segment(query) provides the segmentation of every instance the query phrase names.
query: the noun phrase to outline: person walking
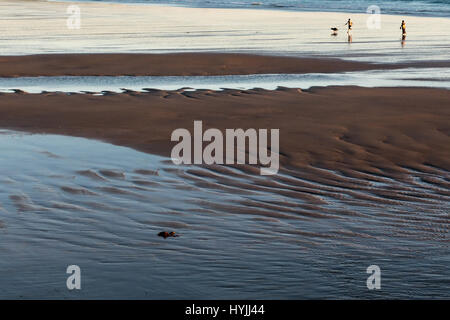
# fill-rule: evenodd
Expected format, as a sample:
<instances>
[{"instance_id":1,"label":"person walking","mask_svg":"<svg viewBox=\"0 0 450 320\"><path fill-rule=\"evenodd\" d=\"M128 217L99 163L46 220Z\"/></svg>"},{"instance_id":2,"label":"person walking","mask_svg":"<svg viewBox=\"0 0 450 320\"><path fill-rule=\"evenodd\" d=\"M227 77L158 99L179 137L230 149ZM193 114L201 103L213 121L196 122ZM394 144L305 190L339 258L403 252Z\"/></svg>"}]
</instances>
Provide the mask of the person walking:
<instances>
[{"instance_id":1,"label":"person walking","mask_svg":"<svg viewBox=\"0 0 450 320\"><path fill-rule=\"evenodd\" d=\"M352 29L353 23L350 18L349 18L345 25L349 26L348 27L348 31L349 33Z\"/></svg>"},{"instance_id":2,"label":"person walking","mask_svg":"<svg viewBox=\"0 0 450 320\"><path fill-rule=\"evenodd\" d=\"M402 29L402 34L403 36L406 35L406 24L404 20L403 19L400 27L401 31Z\"/></svg>"}]
</instances>

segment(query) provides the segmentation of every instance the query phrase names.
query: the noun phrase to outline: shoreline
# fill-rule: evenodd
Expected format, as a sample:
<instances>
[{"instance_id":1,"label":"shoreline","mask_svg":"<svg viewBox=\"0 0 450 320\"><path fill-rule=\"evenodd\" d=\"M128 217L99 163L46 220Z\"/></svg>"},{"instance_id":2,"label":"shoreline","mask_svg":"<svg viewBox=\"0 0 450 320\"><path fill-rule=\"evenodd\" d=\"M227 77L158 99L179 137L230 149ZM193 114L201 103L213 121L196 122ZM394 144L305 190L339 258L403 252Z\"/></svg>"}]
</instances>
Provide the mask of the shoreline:
<instances>
[{"instance_id":1,"label":"shoreline","mask_svg":"<svg viewBox=\"0 0 450 320\"><path fill-rule=\"evenodd\" d=\"M0 279L0 297L11 299L291 299L362 299L447 298L450 292L444 287L450 277L448 265L450 182L450 144L450 82L449 19L408 17L408 40L400 39L398 16L384 16L380 31L367 27L365 14L354 14L355 38L339 24L339 35L330 36L330 24L346 23L347 14L299 12L244 9L206 9L93 2L0 1L3 50L0 59L0 144L2 148L0 186L0 250L4 255L0 268L7 271ZM365 265L378 266L387 276L381 291L370 291ZM81 7L81 29L69 28L67 7L75 3ZM181 143L183 160L196 159L194 164L176 165L180 152ZM215 161L222 164L205 164L211 160L213 140ZM258 155L259 164L254 165L251 156ZM81 282L83 291L73 290ZM81 267L68 277L73 267Z\"/></svg>"},{"instance_id":2,"label":"shoreline","mask_svg":"<svg viewBox=\"0 0 450 320\"><path fill-rule=\"evenodd\" d=\"M450 201L450 179L448 170L450 133L449 92L435 89L366 89L354 87L330 87L307 90L260 90L216 92L153 91L147 94L127 93L107 96L51 94L5 94L0 97L0 127L8 124L29 132L64 134L106 141L116 145L69 137L16 133L0 130L2 175L0 179L1 249L8 257L0 262L1 269L17 271L2 279L1 298L72 299L74 294L61 289L61 281L53 281L66 261L74 261L90 272L80 293L82 299L162 299L193 298L242 299L293 298L293 291L300 298L372 298L365 286L355 286L357 291L345 287L369 260L395 266L388 271L399 280L386 290L389 298L449 297L441 284L448 279L448 269L442 261L448 254L448 205ZM167 152L170 130L183 126L192 132L192 120L199 118L206 127L280 127L281 159L284 165L278 175L262 176L250 165L175 166L170 160L116 146L126 146L150 153ZM323 272L341 265L344 256L348 271L335 273ZM163 239L157 235L167 230L181 236L176 239ZM422 277L409 282L411 267ZM19 242L28 250L10 250ZM299 283L306 283L308 289L297 292ZM309 264L326 256L323 265ZM255 274L266 280L255 283ZM211 263L225 258L228 263ZM271 290L281 283L282 290Z\"/></svg>"},{"instance_id":3,"label":"shoreline","mask_svg":"<svg viewBox=\"0 0 450 320\"><path fill-rule=\"evenodd\" d=\"M323 8L300 10L302 9L293 10L291 6L282 6L270 5L266 7L252 4L251 6L235 7L204 6L199 6L183 4L168 3L156 3L134 2L127 2L123 3L109 0L111 1L103 1L99 3L106 4L116 4L134 6L141 6L166 7L183 8L202 9L225 10L253 10L262 11L285 12L315 13L333 13L353 15L358 14L366 14L363 10L346 11L344 10L327 10ZM394 13L391 12L387 13L381 13L382 16L406 17L429 18L435 18L450 19L448 16L432 15L428 15L424 14L420 15L411 13ZM44 2L63 3L76 3L81 5L88 3L98 4L99 2L94 0L81 1L73 0L44 0Z\"/></svg>"},{"instance_id":4,"label":"shoreline","mask_svg":"<svg viewBox=\"0 0 450 320\"><path fill-rule=\"evenodd\" d=\"M0 22L0 28L7 30L2 41L4 56L32 54L145 53L206 52L238 52L247 53L336 58L373 63L402 63L410 61L449 61L449 54L443 46L449 37L446 31L450 25L450 19L442 18L410 17L407 21L408 35L406 42L402 42L398 26L401 21L398 16L383 15L382 29L374 30L367 27L368 13L351 14L354 28L352 39L348 39L344 25L349 14L337 12L321 12L321 19L317 19L317 13L293 11L241 9L207 9L172 6L152 6L94 2L78 3L81 11L80 29L68 27L67 6L74 2L36 2L8 1L0 3L3 18ZM331 35L330 27L339 26L340 31L337 36ZM423 28L430 25L439 27Z\"/></svg>"},{"instance_id":5,"label":"shoreline","mask_svg":"<svg viewBox=\"0 0 450 320\"><path fill-rule=\"evenodd\" d=\"M388 63L380 64L328 58L281 56L234 53L185 52L187 53L156 54L46 54L19 56L0 56L0 77L29 77L52 76L205 76L228 75L275 74L333 73L340 72L378 70L390 70L413 67L425 68L438 67L450 67L450 61L430 61L392 64Z\"/></svg>"},{"instance_id":6,"label":"shoreline","mask_svg":"<svg viewBox=\"0 0 450 320\"><path fill-rule=\"evenodd\" d=\"M99 96L84 94L47 93L43 94L1 94L0 105L0 128L35 133L57 134L95 139L153 154L168 156L174 144L170 140L171 132L179 127L193 131L193 120L202 120L206 128L217 128L222 131L228 128L280 128L280 166L298 168L313 165L335 170L348 170L383 174L387 172L403 172L405 167L425 171L435 167L450 171L450 151L441 147L450 143L450 111L447 107L450 102L450 91L445 89L415 88L316 87L306 90L281 88L277 90L226 90L222 91L200 90L193 92L180 90L174 91L155 90L145 93L132 92ZM379 97L383 97L383 102L379 104Z\"/></svg>"}]
</instances>

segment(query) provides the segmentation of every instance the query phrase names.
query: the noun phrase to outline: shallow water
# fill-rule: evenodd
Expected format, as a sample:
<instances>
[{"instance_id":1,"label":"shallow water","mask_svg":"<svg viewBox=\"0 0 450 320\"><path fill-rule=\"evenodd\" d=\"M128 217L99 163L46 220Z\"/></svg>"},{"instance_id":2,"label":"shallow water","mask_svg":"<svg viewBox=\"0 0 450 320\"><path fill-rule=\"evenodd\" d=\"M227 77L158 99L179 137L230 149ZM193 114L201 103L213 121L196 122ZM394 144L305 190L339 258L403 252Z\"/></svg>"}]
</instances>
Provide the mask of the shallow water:
<instances>
[{"instance_id":1,"label":"shallow water","mask_svg":"<svg viewBox=\"0 0 450 320\"><path fill-rule=\"evenodd\" d=\"M288 298L449 298L450 274L449 232L450 172L430 167L425 172L411 170L401 177L354 172L345 174L310 166L301 171L284 170L277 176L260 176L250 167L202 166L176 166L168 159L92 140L50 135L30 135L1 130L0 183L0 298ZM66 290L66 267L73 264L80 265L82 272L82 291ZM369 291L366 287L366 267L378 264L382 271L382 291ZM156 235L161 230L174 230L182 236L164 240Z\"/></svg>"},{"instance_id":2,"label":"shallow water","mask_svg":"<svg viewBox=\"0 0 450 320\"><path fill-rule=\"evenodd\" d=\"M31 93L39 93L44 91L81 92L100 92L105 91L120 92L124 89L140 91L146 88L165 90L177 90L183 88L219 90L224 88L235 89L244 89L261 88L271 90L275 89L279 86L307 89L313 86L348 85L355 85L367 87L384 87L407 86L450 88L450 68L409 68L396 70L382 70L359 72L351 72L328 74L274 74L219 76L141 76L137 77L129 76L79 76L0 78L0 92L10 92L16 89Z\"/></svg>"},{"instance_id":3,"label":"shallow water","mask_svg":"<svg viewBox=\"0 0 450 320\"><path fill-rule=\"evenodd\" d=\"M129 3L156 4L156 3L205 8L231 8L272 9L302 11L323 11L346 12L365 12L369 6L376 4L382 9L384 13L393 14L401 14L427 16L450 17L450 0L385 0L381 1L363 0L304 0L300 1L296 0L262 0L258 1L250 0L162 0L80 0L87 2L106 2Z\"/></svg>"}]
</instances>

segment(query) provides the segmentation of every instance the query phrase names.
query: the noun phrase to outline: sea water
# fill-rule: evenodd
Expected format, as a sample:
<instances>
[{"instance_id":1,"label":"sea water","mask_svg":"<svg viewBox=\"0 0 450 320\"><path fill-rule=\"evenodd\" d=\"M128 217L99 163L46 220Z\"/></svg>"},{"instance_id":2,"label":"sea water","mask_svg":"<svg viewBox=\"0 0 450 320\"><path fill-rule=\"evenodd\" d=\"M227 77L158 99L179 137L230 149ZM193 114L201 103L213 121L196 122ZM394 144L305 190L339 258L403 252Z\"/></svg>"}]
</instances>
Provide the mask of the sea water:
<instances>
[{"instance_id":1,"label":"sea water","mask_svg":"<svg viewBox=\"0 0 450 320\"><path fill-rule=\"evenodd\" d=\"M244 90L258 88L273 90L279 87L283 87L307 89L314 86L349 85L354 85L368 87L423 87L450 88L450 68L409 68L408 69L334 73L328 74L313 73L309 74L266 74L214 76L78 76L36 77L0 78L0 92L11 92L15 90L20 90L30 93L40 93L44 91L52 92L56 91L69 92L85 92L102 93L102 91L120 92L124 90L145 91L145 89L176 90L185 88L185 90L208 89L212 90L233 89Z\"/></svg>"},{"instance_id":2,"label":"sea water","mask_svg":"<svg viewBox=\"0 0 450 320\"><path fill-rule=\"evenodd\" d=\"M168 4L180 6L211 8L241 8L264 9L273 9L303 11L353 12L356 13L364 13L369 6L375 5L379 6L383 13L389 14L446 17L450 17L450 0L384 0L380 1L362 0L235 0L136 0L87 0L94 2L144 3L145 4Z\"/></svg>"}]
</instances>

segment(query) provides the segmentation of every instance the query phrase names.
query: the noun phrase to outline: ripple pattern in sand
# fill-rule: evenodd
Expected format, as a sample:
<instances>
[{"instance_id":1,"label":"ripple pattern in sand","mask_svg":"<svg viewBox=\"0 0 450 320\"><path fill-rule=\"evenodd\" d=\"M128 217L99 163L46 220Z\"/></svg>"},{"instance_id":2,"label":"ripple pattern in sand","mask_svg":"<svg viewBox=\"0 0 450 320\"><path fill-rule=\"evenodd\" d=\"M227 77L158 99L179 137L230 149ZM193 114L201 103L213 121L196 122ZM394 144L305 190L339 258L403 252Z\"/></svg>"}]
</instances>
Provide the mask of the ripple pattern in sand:
<instances>
[{"instance_id":1,"label":"ripple pattern in sand","mask_svg":"<svg viewBox=\"0 0 450 320\"><path fill-rule=\"evenodd\" d=\"M82 139L48 135L32 135L4 132L0 136L1 155L0 164L0 251L6 259L1 259L0 266L9 275L0 277L1 297L58 298L72 296L65 288L65 267L70 264L80 264L87 275L83 297L160 298L271 298L448 297L449 274L449 171L424 165L422 169L402 168L402 174L389 174L377 168L370 172L348 171L338 172L312 166L283 170L276 176L260 176L257 169L251 167L207 166L176 166L166 159L103 143ZM378 263L383 271L383 292L373 293L365 289L366 267ZM175 230L180 238L163 240L155 235L162 230Z\"/></svg>"}]
</instances>

